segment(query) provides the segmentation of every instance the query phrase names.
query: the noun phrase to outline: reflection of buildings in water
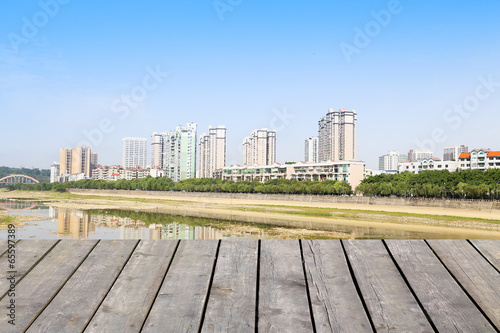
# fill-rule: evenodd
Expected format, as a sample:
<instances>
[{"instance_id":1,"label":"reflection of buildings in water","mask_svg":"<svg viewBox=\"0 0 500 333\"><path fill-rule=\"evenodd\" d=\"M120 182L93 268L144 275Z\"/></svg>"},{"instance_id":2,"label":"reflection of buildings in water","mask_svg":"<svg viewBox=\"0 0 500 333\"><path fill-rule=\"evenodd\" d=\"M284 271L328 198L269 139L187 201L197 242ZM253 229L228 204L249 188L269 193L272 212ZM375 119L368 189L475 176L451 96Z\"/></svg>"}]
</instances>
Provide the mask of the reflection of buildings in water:
<instances>
[{"instance_id":1,"label":"reflection of buildings in water","mask_svg":"<svg viewBox=\"0 0 500 333\"><path fill-rule=\"evenodd\" d=\"M74 238L88 238L88 234L95 232L95 226L92 222L91 224L89 215L81 212L72 211L64 210L59 210L57 216L58 214L58 225L57 232L58 236L70 235Z\"/></svg>"},{"instance_id":2,"label":"reflection of buildings in water","mask_svg":"<svg viewBox=\"0 0 500 333\"><path fill-rule=\"evenodd\" d=\"M193 239L222 239L223 237L222 231L214 228L208 227L195 227L195 238Z\"/></svg>"},{"instance_id":3,"label":"reflection of buildings in water","mask_svg":"<svg viewBox=\"0 0 500 333\"><path fill-rule=\"evenodd\" d=\"M149 227L150 231L149 232L150 239L181 239L185 240L206 239L221 239L223 235L221 231L213 228L205 227L190 226L186 224L180 224L175 222L170 224L165 225L161 224L151 224Z\"/></svg>"},{"instance_id":4,"label":"reflection of buildings in water","mask_svg":"<svg viewBox=\"0 0 500 333\"><path fill-rule=\"evenodd\" d=\"M147 239L148 237L148 228L144 225L139 225L135 226L131 225L121 225L119 231L120 229L120 239Z\"/></svg>"},{"instance_id":5,"label":"reflection of buildings in water","mask_svg":"<svg viewBox=\"0 0 500 333\"><path fill-rule=\"evenodd\" d=\"M58 211L58 209L54 207L50 206L49 207L49 217L51 218L55 218L59 215L57 215Z\"/></svg>"},{"instance_id":6,"label":"reflection of buildings in water","mask_svg":"<svg viewBox=\"0 0 500 333\"><path fill-rule=\"evenodd\" d=\"M113 229L119 228L120 239L181 239L185 240L202 239L219 239L223 238L222 231L208 227L200 227L187 225L174 222L169 224L152 224L148 226L139 220L134 220L128 217L121 217L99 214L91 215L74 212L63 212L63 210L58 210L58 235L70 234L77 238L86 238L89 232L95 232L96 227L105 227Z\"/></svg>"}]
</instances>

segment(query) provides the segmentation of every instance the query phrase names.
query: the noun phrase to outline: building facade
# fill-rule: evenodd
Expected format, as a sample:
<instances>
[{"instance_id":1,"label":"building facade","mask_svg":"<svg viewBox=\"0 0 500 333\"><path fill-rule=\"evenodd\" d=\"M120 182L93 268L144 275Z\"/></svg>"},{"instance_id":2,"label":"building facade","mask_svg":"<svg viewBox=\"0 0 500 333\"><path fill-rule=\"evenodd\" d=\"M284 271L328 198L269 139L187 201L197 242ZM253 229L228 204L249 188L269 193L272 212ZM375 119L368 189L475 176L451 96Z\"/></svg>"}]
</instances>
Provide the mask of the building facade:
<instances>
[{"instance_id":1,"label":"building facade","mask_svg":"<svg viewBox=\"0 0 500 333\"><path fill-rule=\"evenodd\" d=\"M310 137L312 138L307 138L305 141L305 157L304 161L306 162L317 163L319 162L318 155L318 137Z\"/></svg>"},{"instance_id":2,"label":"building facade","mask_svg":"<svg viewBox=\"0 0 500 333\"><path fill-rule=\"evenodd\" d=\"M322 116L318 123L318 158L319 162L324 162L329 160L336 161L356 161L356 129L357 115L355 110L341 109L335 112L331 107L325 116Z\"/></svg>"},{"instance_id":3,"label":"building facade","mask_svg":"<svg viewBox=\"0 0 500 333\"><path fill-rule=\"evenodd\" d=\"M152 155L151 169L162 169L166 171L166 176L175 181L196 177L196 159L197 137L197 124L193 123L189 123L184 126L177 126L175 130L159 133L154 132L152 136Z\"/></svg>"},{"instance_id":4,"label":"building facade","mask_svg":"<svg viewBox=\"0 0 500 333\"><path fill-rule=\"evenodd\" d=\"M462 145L456 145L458 146L453 146L445 147L444 149L443 156L443 160L446 161L458 161L459 156L463 153L468 153L468 146Z\"/></svg>"},{"instance_id":5,"label":"building facade","mask_svg":"<svg viewBox=\"0 0 500 333\"><path fill-rule=\"evenodd\" d=\"M199 147L199 157L198 178L213 178L215 170L224 168L226 161L226 128L220 124L217 128L212 128L209 125L209 132L207 136L204 132L200 138Z\"/></svg>"},{"instance_id":6,"label":"building facade","mask_svg":"<svg viewBox=\"0 0 500 333\"><path fill-rule=\"evenodd\" d=\"M460 154L458 160L460 164L460 169L477 169L484 170L491 169L500 168L500 151L492 151L488 149L475 149L468 153L464 153Z\"/></svg>"},{"instance_id":7,"label":"building facade","mask_svg":"<svg viewBox=\"0 0 500 333\"><path fill-rule=\"evenodd\" d=\"M260 165L246 166L235 165L223 168L222 179L234 181L250 181L257 180L263 182L272 179L294 179L299 181L306 180L315 180L319 181L328 180L347 181L353 189L362 182L365 176L365 163L358 161L330 161L321 163L301 163L287 164L273 163L272 165L258 166Z\"/></svg>"},{"instance_id":8,"label":"building facade","mask_svg":"<svg viewBox=\"0 0 500 333\"><path fill-rule=\"evenodd\" d=\"M90 178L92 174L92 170L97 166L98 160L98 154L94 152L88 147L79 146L74 148L60 148L60 159L59 176L67 175L80 174L84 174L86 178Z\"/></svg>"},{"instance_id":9,"label":"building facade","mask_svg":"<svg viewBox=\"0 0 500 333\"><path fill-rule=\"evenodd\" d=\"M129 180L145 178L149 176L156 178L157 177L165 177L165 171L161 169L125 168L121 166L114 165L112 166L100 166L92 171L92 179L97 180L114 181L124 179Z\"/></svg>"},{"instance_id":10,"label":"building facade","mask_svg":"<svg viewBox=\"0 0 500 333\"><path fill-rule=\"evenodd\" d=\"M160 133L153 132L151 140L151 168L155 169L156 168L163 169L163 135Z\"/></svg>"},{"instance_id":11,"label":"building facade","mask_svg":"<svg viewBox=\"0 0 500 333\"><path fill-rule=\"evenodd\" d=\"M408 156L399 154L399 151L394 150L390 150L387 154L379 157L379 170L393 171L397 171L398 169L399 164L403 162L404 161L408 160Z\"/></svg>"},{"instance_id":12,"label":"building facade","mask_svg":"<svg viewBox=\"0 0 500 333\"><path fill-rule=\"evenodd\" d=\"M435 155L434 154L432 150L422 149L411 149L408 154L408 160L411 161L418 161L424 159L431 158Z\"/></svg>"},{"instance_id":13,"label":"building facade","mask_svg":"<svg viewBox=\"0 0 500 333\"><path fill-rule=\"evenodd\" d=\"M146 168L147 166L147 138L137 138L127 137L122 140L122 164L124 168L137 168L135 167Z\"/></svg>"},{"instance_id":14,"label":"building facade","mask_svg":"<svg viewBox=\"0 0 500 333\"><path fill-rule=\"evenodd\" d=\"M60 164L55 162L51 165L50 172L50 183L59 182L60 170Z\"/></svg>"},{"instance_id":15,"label":"building facade","mask_svg":"<svg viewBox=\"0 0 500 333\"><path fill-rule=\"evenodd\" d=\"M460 163L457 161L443 161L438 158L433 157L429 158L424 158L418 161L406 161L399 164L398 171L401 173L407 171L411 172L415 174L427 170L432 171L447 170L451 172L455 172L460 170Z\"/></svg>"},{"instance_id":16,"label":"building facade","mask_svg":"<svg viewBox=\"0 0 500 333\"><path fill-rule=\"evenodd\" d=\"M243 165L272 165L276 160L276 131L263 128L252 132L250 137L243 138Z\"/></svg>"}]
</instances>

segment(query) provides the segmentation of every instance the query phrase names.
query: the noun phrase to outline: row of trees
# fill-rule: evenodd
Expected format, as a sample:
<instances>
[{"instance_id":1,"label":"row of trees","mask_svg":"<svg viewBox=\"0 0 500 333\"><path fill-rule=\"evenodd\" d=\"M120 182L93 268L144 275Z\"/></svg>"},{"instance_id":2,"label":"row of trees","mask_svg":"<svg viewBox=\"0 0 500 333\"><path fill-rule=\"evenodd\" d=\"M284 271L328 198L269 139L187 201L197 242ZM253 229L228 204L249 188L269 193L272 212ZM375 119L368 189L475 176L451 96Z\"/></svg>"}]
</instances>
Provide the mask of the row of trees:
<instances>
[{"instance_id":1,"label":"row of trees","mask_svg":"<svg viewBox=\"0 0 500 333\"><path fill-rule=\"evenodd\" d=\"M349 183L345 181L335 181L331 180L321 181L302 181L283 179L275 179L262 183L256 180L251 182L245 181L236 182L217 179L203 178L199 179L197 178L189 179L178 182L173 182L170 178L162 177L156 178L149 177L141 179L110 181L86 179L73 182L61 183L19 184L9 186L11 189L44 191L49 190L64 191L68 188L97 189L138 190L161 191L213 192L238 193L259 193L294 194L342 195L348 195L352 194L352 189Z\"/></svg>"},{"instance_id":2,"label":"row of trees","mask_svg":"<svg viewBox=\"0 0 500 333\"><path fill-rule=\"evenodd\" d=\"M378 196L391 196L406 197L413 196L431 198L456 198L479 199L499 199L500 175L500 169L491 169L486 171L478 170L467 170L456 172L449 172L448 170L430 171L423 171L417 174L409 172L405 172L393 175L384 174L365 178L355 190L363 195Z\"/></svg>"}]
</instances>

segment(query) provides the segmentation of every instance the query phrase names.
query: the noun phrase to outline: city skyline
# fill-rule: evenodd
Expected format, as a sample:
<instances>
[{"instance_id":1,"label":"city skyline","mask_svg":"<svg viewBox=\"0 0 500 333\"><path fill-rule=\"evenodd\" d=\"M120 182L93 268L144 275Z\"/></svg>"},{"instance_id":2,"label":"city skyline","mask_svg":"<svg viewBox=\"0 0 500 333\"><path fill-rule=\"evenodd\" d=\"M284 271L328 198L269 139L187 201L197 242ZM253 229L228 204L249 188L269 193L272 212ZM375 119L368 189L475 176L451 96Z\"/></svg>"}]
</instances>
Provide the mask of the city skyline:
<instances>
[{"instance_id":1,"label":"city skyline","mask_svg":"<svg viewBox=\"0 0 500 333\"><path fill-rule=\"evenodd\" d=\"M317 135L317 120L330 108L356 109L360 117L357 126L357 160L365 161L368 169L377 169L378 157L389 150L430 149L440 153L447 146L466 142L470 149L498 147L497 130L489 124L499 123L500 87L500 47L494 43L500 33L496 17L500 4L493 1L482 2L480 6L467 3L450 4L402 1L381 1L359 4L337 4L321 0L313 4L280 2L271 4L241 3L221 15L210 2L197 6L181 3L122 4L119 8L110 4L101 4L98 12L92 3L62 2L51 9L42 5L55 0L3 4L0 14L0 105L4 126L0 132L0 165L48 168L58 157L59 148L77 146L89 140L92 151L99 151L100 163L105 165L120 164L120 141L126 137L150 137L152 132L195 121L201 129L216 122L227 125L227 165L241 163L241 141L255 128L277 129L277 162L302 161L304 140Z\"/></svg>"}]
</instances>

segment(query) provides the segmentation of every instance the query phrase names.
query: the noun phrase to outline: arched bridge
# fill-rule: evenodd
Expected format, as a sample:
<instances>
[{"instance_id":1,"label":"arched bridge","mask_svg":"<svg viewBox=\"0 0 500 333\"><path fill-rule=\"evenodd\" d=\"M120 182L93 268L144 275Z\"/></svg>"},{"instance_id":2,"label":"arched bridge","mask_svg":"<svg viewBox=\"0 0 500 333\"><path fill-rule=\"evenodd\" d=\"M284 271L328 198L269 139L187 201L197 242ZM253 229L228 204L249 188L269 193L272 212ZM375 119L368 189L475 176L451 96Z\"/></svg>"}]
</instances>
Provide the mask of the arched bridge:
<instances>
[{"instance_id":1,"label":"arched bridge","mask_svg":"<svg viewBox=\"0 0 500 333\"><path fill-rule=\"evenodd\" d=\"M10 175L0 179L0 185L8 185L21 183L24 184L32 184L39 183L39 181L29 176L24 175L14 174L15 175Z\"/></svg>"}]
</instances>

